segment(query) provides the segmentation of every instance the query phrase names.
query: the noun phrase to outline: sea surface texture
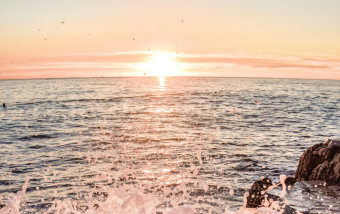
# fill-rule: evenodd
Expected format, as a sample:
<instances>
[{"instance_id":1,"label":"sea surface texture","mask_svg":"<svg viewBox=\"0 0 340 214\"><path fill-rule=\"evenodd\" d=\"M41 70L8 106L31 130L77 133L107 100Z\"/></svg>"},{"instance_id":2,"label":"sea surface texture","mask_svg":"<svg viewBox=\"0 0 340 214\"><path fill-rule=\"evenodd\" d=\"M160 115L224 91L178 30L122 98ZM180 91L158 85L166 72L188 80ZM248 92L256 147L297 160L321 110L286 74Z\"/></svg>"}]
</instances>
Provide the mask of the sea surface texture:
<instances>
[{"instance_id":1,"label":"sea surface texture","mask_svg":"<svg viewBox=\"0 0 340 214\"><path fill-rule=\"evenodd\" d=\"M226 213L239 210L243 205L244 195L254 182L263 176L278 182L281 175L294 176L301 154L309 147L330 138L340 138L340 81L320 80L229 78L146 77L142 78L105 78L26 80L0 80L0 103L6 103L7 108L0 108L0 204L4 205L8 199L21 190L25 180L29 178L26 194L20 202L20 213L192 213ZM286 203L291 207L302 212L321 213L340 213L340 197L336 191L330 196L323 195L312 185L300 182L285 193ZM272 193L280 196L280 186Z\"/></svg>"}]
</instances>

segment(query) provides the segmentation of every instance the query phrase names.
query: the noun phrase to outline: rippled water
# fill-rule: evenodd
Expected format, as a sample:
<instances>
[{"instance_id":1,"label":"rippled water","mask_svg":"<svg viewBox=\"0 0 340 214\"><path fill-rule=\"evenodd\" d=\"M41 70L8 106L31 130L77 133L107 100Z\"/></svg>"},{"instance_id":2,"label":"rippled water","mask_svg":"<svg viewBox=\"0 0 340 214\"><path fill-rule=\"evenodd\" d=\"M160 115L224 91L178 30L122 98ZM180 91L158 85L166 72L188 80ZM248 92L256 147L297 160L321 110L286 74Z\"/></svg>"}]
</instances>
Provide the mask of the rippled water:
<instances>
[{"instance_id":1,"label":"rippled water","mask_svg":"<svg viewBox=\"0 0 340 214\"><path fill-rule=\"evenodd\" d=\"M8 108L0 110L1 155L0 182L1 204L5 203L10 194L21 190L26 177L30 178L26 194L21 204L21 212L26 213L42 213L52 206L56 200L76 202L75 207L85 210L89 207L89 193L98 202L106 200L107 194L115 188L123 187L126 193L140 187L144 193L148 193L160 198L167 190L171 191L157 207L157 212L162 213L165 209L185 205L195 208L195 213L223 213L226 208L236 210L243 205L243 196L253 182L262 176L266 176L277 182L280 174L294 175L301 154L313 144L322 142L327 138L340 137L340 81L314 80L229 78L156 77L152 78L107 78L32 80L0 80L0 102L5 102ZM308 211L312 209L304 192L300 191L300 199L292 203L297 210ZM232 188L234 194L230 194Z\"/></svg>"}]
</instances>

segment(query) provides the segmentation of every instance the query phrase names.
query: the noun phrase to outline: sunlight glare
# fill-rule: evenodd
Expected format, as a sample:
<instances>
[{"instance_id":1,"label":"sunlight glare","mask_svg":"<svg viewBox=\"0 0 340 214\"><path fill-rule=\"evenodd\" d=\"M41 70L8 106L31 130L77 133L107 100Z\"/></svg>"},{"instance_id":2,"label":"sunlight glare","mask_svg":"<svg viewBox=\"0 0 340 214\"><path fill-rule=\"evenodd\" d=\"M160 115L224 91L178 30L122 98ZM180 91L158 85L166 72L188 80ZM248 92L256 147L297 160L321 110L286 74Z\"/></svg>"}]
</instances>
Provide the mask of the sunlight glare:
<instances>
[{"instance_id":1,"label":"sunlight glare","mask_svg":"<svg viewBox=\"0 0 340 214\"><path fill-rule=\"evenodd\" d=\"M144 68L149 76L157 76L161 77L168 76L177 76L178 74L178 68L176 62L173 61L171 56L167 54L161 54L163 55L159 55L153 56L151 61L145 64Z\"/></svg>"},{"instance_id":2,"label":"sunlight glare","mask_svg":"<svg viewBox=\"0 0 340 214\"><path fill-rule=\"evenodd\" d=\"M159 84L162 88L163 87L166 85L164 83L165 79L162 75L160 78L159 76Z\"/></svg>"}]
</instances>

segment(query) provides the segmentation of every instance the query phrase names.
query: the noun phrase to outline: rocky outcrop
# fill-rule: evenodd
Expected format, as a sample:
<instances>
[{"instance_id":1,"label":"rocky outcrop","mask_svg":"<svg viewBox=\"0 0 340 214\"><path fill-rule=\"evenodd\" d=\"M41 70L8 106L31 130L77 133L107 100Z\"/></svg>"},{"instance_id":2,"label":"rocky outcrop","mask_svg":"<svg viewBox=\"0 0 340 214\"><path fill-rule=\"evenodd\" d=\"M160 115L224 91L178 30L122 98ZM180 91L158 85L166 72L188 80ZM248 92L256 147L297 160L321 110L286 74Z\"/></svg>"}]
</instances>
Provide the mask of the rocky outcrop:
<instances>
[{"instance_id":1,"label":"rocky outcrop","mask_svg":"<svg viewBox=\"0 0 340 214\"><path fill-rule=\"evenodd\" d=\"M264 190L265 192L268 188L268 187L272 186L272 183L270 179L268 178L261 178L263 179L254 182L249 191L249 195L247 198L247 202L246 207L249 208L257 208L263 205L263 204L265 200Z\"/></svg>"},{"instance_id":2,"label":"rocky outcrop","mask_svg":"<svg viewBox=\"0 0 340 214\"><path fill-rule=\"evenodd\" d=\"M247 202L246 207L249 208L256 208L260 207L264 205L265 199L267 196L267 200L273 199L274 200L279 200L280 197L270 194L265 191L267 191L269 187L273 186L272 181L268 178L261 178L261 180L255 181L252 185L248 192L249 192L249 196L247 198ZM285 180L285 184L286 186L293 185L295 182L295 178L289 177L288 176ZM279 182L280 183L275 184L275 186L281 186L283 185Z\"/></svg>"},{"instance_id":3,"label":"rocky outcrop","mask_svg":"<svg viewBox=\"0 0 340 214\"><path fill-rule=\"evenodd\" d=\"M296 181L305 181L318 180L326 182L328 184L340 184L340 140L334 140L328 139L323 143L317 144L307 149L302 155L299 162L295 176Z\"/></svg>"},{"instance_id":4,"label":"rocky outcrop","mask_svg":"<svg viewBox=\"0 0 340 214\"><path fill-rule=\"evenodd\" d=\"M338 192L329 190L331 186L334 190L340 190L340 186L335 186L340 184L340 140L334 140L328 139L323 143L317 144L307 149L300 158L299 164L295 173L295 177L287 177L284 182L286 186L291 186L298 181L315 182L319 185L313 184L316 187L322 185L322 190L318 191L321 193L325 193L326 196L330 196L336 198L338 197ZM267 193L268 187L272 186L272 181L268 178L262 178L262 179L254 182L249 191L249 195L247 198L246 208L257 208L265 206L265 201L276 200L280 200L280 197ZM284 207L284 213L296 213L296 210L288 206ZM277 186L281 186L280 182L274 185ZM301 185L303 182L299 182ZM270 203L266 205L272 204Z\"/></svg>"},{"instance_id":5,"label":"rocky outcrop","mask_svg":"<svg viewBox=\"0 0 340 214\"><path fill-rule=\"evenodd\" d=\"M266 207L273 208L272 205L273 201L279 202L280 206L284 211L283 213L288 214L296 214L297 212L294 208L287 206L283 200L278 196L271 194L267 192L268 188L272 186L272 181L268 178L261 178L261 180L255 181L252 185L248 192L250 194L247 198L246 208L257 208ZM287 177L285 180L285 183L287 186L293 184L295 181L295 179L291 177ZM279 183L275 184L275 186L281 186L280 181ZM305 214L304 212L300 212L298 213Z\"/></svg>"}]
</instances>

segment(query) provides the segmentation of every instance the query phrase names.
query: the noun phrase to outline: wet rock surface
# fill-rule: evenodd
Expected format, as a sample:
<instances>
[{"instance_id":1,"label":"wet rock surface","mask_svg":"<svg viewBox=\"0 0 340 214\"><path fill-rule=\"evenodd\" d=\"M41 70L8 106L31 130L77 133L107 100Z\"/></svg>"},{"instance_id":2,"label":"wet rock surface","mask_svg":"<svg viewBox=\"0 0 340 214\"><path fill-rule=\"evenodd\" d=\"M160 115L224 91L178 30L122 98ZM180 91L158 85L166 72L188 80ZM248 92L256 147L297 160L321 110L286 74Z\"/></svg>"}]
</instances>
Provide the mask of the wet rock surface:
<instances>
[{"instance_id":1,"label":"wet rock surface","mask_svg":"<svg viewBox=\"0 0 340 214\"><path fill-rule=\"evenodd\" d=\"M249 196L247 198L247 202L246 207L249 208L274 207L273 208L276 206L272 203L278 202L280 202L276 204L281 206L278 207L279 210L284 210L284 212L282 213L289 214L296 214L297 210L287 205L284 205L285 203L282 198L274 194L272 194L265 191L267 191L269 187L273 185L271 180L268 178L262 178L261 180L255 181L248 192L249 192ZM293 184L291 183L295 181L293 177L288 177L286 180L285 184L288 185ZM302 213L309 213L307 212L299 212ZM279 185L277 186L281 186L283 185Z\"/></svg>"},{"instance_id":2,"label":"wet rock surface","mask_svg":"<svg viewBox=\"0 0 340 214\"><path fill-rule=\"evenodd\" d=\"M302 155L299 162L295 176L296 181L307 181L318 180L323 181L330 185L333 184L340 185L340 140L334 140L328 139L323 143L317 144L307 149Z\"/></svg>"},{"instance_id":3,"label":"wet rock surface","mask_svg":"<svg viewBox=\"0 0 340 214\"><path fill-rule=\"evenodd\" d=\"M281 195L282 189L280 188L276 188L269 192L271 193L266 192L258 197L258 199L249 200L250 194L247 200L247 208L257 208L264 207L265 197L269 201L271 200L280 202L281 207L278 211L282 209L284 210L283 214L294 214L301 213L305 214L310 213L340 214L340 186L336 185L328 185L322 181L301 181L291 185L293 186L288 185L287 192L284 198L281 198L277 195ZM257 193L259 191L265 191L268 189L261 187L262 184L266 185L268 182L261 180L253 183L251 190L250 188L249 193Z\"/></svg>"},{"instance_id":4,"label":"wet rock surface","mask_svg":"<svg viewBox=\"0 0 340 214\"><path fill-rule=\"evenodd\" d=\"M299 164L295 173L295 177L287 177L285 181L286 186L288 187L284 203L288 206L282 206L284 209L284 213L336 213L340 214L340 140L334 139L328 139L323 143L317 144L307 149L300 158ZM262 179L254 182L249 191L246 207L249 208L258 208L263 207L266 201L280 201L280 205L283 199L278 196L281 190L275 188L271 193L267 193L268 187L272 185L272 181L268 178L262 178ZM272 205L267 203L267 206Z\"/></svg>"},{"instance_id":5,"label":"wet rock surface","mask_svg":"<svg viewBox=\"0 0 340 214\"><path fill-rule=\"evenodd\" d=\"M252 184L251 188L249 191L249 195L247 198L247 203L246 207L249 208L256 208L260 207L264 204L265 200L265 196L264 191L266 191L270 185L271 187L272 185L272 183L270 179L268 178L263 178L263 179L256 181Z\"/></svg>"},{"instance_id":6,"label":"wet rock surface","mask_svg":"<svg viewBox=\"0 0 340 214\"><path fill-rule=\"evenodd\" d=\"M322 181L301 181L293 185L291 189L287 191L286 198L289 204L289 207L296 209L303 213L323 213L340 214L340 186L334 185L328 185Z\"/></svg>"}]
</instances>

